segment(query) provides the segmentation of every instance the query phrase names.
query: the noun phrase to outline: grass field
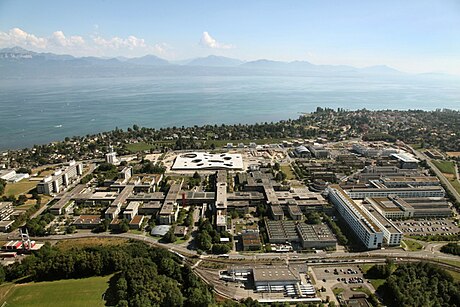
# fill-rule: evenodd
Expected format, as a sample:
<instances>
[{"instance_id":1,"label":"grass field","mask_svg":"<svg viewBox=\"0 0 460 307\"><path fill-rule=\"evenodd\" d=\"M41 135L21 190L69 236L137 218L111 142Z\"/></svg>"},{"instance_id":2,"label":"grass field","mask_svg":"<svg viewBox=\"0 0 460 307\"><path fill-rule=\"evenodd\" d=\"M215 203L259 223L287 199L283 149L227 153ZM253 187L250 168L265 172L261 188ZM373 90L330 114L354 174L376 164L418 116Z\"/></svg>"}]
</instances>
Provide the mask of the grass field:
<instances>
[{"instance_id":1,"label":"grass field","mask_svg":"<svg viewBox=\"0 0 460 307\"><path fill-rule=\"evenodd\" d=\"M403 240L402 239L401 244L403 247L407 247L408 250L413 251L421 250L423 247L423 245L415 241L411 240Z\"/></svg>"},{"instance_id":2,"label":"grass field","mask_svg":"<svg viewBox=\"0 0 460 307\"><path fill-rule=\"evenodd\" d=\"M384 279L370 279L370 281L373 287L377 290L380 286L384 284L386 280Z\"/></svg>"},{"instance_id":3,"label":"grass field","mask_svg":"<svg viewBox=\"0 0 460 307\"><path fill-rule=\"evenodd\" d=\"M450 161L448 161L432 160L433 163L442 173L455 175L455 166L454 162Z\"/></svg>"},{"instance_id":4,"label":"grass field","mask_svg":"<svg viewBox=\"0 0 460 307\"><path fill-rule=\"evenodd\" d=\"M105 302L103 296L108 287L108 282L111 276L105 276L103 277L94 277L82 279L61 280L59 281L18 284L5 284L0 287L0 305L11 307L17 306L25 307L30 306L37 307L60 306L72 307L87 306L105 306Z\"/></svg>"},{"instance_id":5,"label":"grass field","mask_svg":"<svg viewBox=\"0 0 460 307\"><path fill-rule=\"evenodd\" d=\"M291 165L281 165L280 168L281 171L287 175L286 179L288 180L292 180L297 178L296 177L293 171L290 166Z\"/></svg>"},{"instance_id":6,"label":"grass field","mask_svg":"<svg viewBox=\"0 0 460 307\"><path fill-rule=\"evenodd\" d=\"M119 238L98 238L92 237L94 238L85 238L59 241L56 245L59 249L64 250L75 248L95 247L100 246L107 246L122 245L127 243L129 239Z\"/></svg>"},{"instance_id":7,"label":"grass field","mask_svg":"<svg viewBox=\"0 0 460 307\"><path fill-rule=\"evenodd\" d=\"M460 193L460 182L457 180L449 180L451 184L458 193Z\"/></svg>"},{"instance_id":8,"label":"grass field","mask_svg":"<svg viewBox=\"0 0 460 307\"><path fill-rule=\"evenodd\" d=\"M423 147L422 148L421 143L416 143L412 144L409 144L410 146L416 150L422 149Z\"/></svg>"},{"instance_id":9,"label":"grass field","mask_svg":"<svg viewBox=\"0 0 460 307\"><path fill-rule=\"evenodd\" d=\"M27 193L31 189L35 188L38 183L39 182L29 181L28 179L24 179L20 181L15 183L7 183L5 190L4 195L10 196L12 195L16 196Z\"/></svg>"},{"instance_id":10,"label":"grass field","mask_svg":"<svg viewBox=\"0 0 460 307\"><path fill-rule=\"evenodd\" d=\"M449 270L445 270L455 279L453 280L460 281L460 273L459 273L455 271Z\"/></svg>"},{"instance_id":11,"label":"grass field","mask_svg":"<svg viewBox=\"0 0 460 307\"><path fill-rule=\"evenodd\" d=\"M143 151L153 149L151 148L155 148L155 145L146 143L144 142L141 142L137 143L127 144L126 147L128 150L134 153L135 152Z\"/></svg>"}]
</instances>

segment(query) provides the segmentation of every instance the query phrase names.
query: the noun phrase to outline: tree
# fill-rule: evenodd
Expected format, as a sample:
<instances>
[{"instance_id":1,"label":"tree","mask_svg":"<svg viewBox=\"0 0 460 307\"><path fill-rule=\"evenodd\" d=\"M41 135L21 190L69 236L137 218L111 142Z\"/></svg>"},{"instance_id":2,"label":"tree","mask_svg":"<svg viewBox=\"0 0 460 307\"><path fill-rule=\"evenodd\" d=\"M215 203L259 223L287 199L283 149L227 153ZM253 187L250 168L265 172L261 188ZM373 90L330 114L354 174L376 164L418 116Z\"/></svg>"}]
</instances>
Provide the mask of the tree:
<instances>
[{"instance_id":1,"label":"tree","mask_svg":"<svg viewBox=\"0 0 460 307\"><path fill-rule=\"evenodd\" d=\"M104 172L115 171L116 171L116 166L108 163L103 162L105 163L103 163L99 164L98 171Z\"/></svg>"},{"instance_id":2,"label":"tree","mask_svg":"<svg viewBox=\"0 0 460 307\"><path fill-rule=\"evenodd\" d=\"M4 193L7 182L6 180L2 179L0 179L0 195Z\"/></svg>"},{"instance_id":3,"label":"tree","mask_svg":"<svg viewBox=\"0 0 460 307\"><path fill-rule=\"evenodd\" d=\"M124 233L129 231L129 223L127 219L124 219L120 222L119 227L120 231Z\"/></svg>"},{"instance_id":4,"label":"tree","mask_svg":"<svg viewBox=\"0 0 460 307\"><path fill-rule=\"evenodd\" d=\"M316 211L312 211L312 212L307 213L307 220L308 224L320 224L321 222L321 216Z\"/></svg>"},{"instance_id":5,"label":"tree","mask_svg":"<svg viewBox=\"0 0 460 307\"><path fill-rule=\"evenodd\" d=\"M76 231L76 227L72 225L70 227L69 225L66 229L66 233L68 234L71 234L75 232Z\"/></svg>"},{"instance_id":6,"label":"tree","mask_svg":"<svg viewBox=\"0 0 460 307\"><path fill-rule=\"evenodd\" d=\"M212 253L215 254L227 254L230 250L231 249L229 245L227 244L215 244L213 245L212 246Z\"/></svg>"},{"instance_id":7,"label":"tree","mask_svg":"<svg viewBox=\"0 0 460 307\"><path fill-rule=\"evenodd\" d=\"M174 226L172 226L166 234L162 238L165 243L172 243L176 241L177 239L177 238L174 234Z\"/></svg>"},{"instance_id":8,"label":"tree","mask_svg":"<svg viewBox=\"0 0 460 307\"><path fill-rule=\"evenodd\" d=\"M208 251L211 249L212 243L212 239L208 232L204 230L205 231L200 232L196 237L196 241L198 248L204 250L204 251Z\"/></svg>"}]
</instances>

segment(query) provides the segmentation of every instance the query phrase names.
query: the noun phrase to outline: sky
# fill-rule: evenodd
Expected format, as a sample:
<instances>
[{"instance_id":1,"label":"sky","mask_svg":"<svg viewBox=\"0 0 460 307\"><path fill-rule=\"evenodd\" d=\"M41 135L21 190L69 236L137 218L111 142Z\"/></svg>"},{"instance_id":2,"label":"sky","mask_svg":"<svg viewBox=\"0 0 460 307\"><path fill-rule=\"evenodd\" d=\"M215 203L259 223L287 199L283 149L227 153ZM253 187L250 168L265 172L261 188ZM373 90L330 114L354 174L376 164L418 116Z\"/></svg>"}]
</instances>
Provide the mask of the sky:
<instances>
[{"instance_id":1,"label":"sky","mask_svg":"<svg viewBox=\"0 0 460 307\"><path fill-rule=\"evenodd\" d=\"M246 60L266 59L287 61L304 60L316 64L349 65L359 67L378 65L387 65L406 72L418 73L429 72L440 72L460 75L460 0L423 0L385 1L371 0L365 1L321 0L315 1L301 0L257 1L186 0L148 1L65 1L42 1L0 0L0 48L18 46L34 51L70 54L77 56L132 57L153 54L171 61L207 56L212 54Z\"/></svg>"}]
</instances>

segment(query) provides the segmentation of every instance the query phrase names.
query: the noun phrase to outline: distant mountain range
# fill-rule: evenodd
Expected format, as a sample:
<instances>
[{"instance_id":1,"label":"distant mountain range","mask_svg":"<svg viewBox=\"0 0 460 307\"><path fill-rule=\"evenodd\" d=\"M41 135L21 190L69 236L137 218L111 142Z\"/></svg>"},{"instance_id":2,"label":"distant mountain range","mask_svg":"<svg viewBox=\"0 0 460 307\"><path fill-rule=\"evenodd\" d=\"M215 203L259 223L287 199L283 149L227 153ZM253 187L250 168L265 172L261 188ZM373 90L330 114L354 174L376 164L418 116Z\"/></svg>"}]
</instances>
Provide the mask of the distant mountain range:
<instances>
[{"instance_id":1,"label":"distant mountain range","mask_svg":"<svg viewBox=\"0 0 460 307\"><path fill-rule=\"evenodd\" d=\"M66 74L77 75L86 73L91 76L100 75L106 76L146 74L158 74L165 73L174 74L178 73L189 74L216 74L220 75L231 74L319 74L333 74L400 75L405 74L388 66L375 66L363 68L341 65L316 65L306 61L298 61L286 62L263 59L245 62L238 59L212 55L205 57L175 62L170 62L154 55L132 58L121 57L111 58L87 57L76 57L69 55L61 55L50 53L38 53L18 47L0 49L0 71L11 77L21 77L45 75L59 75Z\"/></svg>"}]
</instances>

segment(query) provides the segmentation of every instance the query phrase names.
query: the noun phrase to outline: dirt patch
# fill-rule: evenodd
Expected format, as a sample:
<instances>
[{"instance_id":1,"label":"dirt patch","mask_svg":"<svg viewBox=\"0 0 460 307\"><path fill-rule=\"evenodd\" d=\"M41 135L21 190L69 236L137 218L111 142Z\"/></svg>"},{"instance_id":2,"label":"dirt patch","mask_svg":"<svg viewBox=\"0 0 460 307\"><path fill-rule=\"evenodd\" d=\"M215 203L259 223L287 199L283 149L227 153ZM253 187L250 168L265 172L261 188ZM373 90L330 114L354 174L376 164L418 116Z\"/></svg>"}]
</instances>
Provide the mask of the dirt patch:
<instances>
[{"instance_id":1,"label":"dirt patch","mask_svg":"<svg viewBox=\"0 0 460 307\"><path fill-rule=\"evenodd\" d=\"M447 156L452 157L460 157L460 152L446 152Z\"/></svg>"}]
</instances>

